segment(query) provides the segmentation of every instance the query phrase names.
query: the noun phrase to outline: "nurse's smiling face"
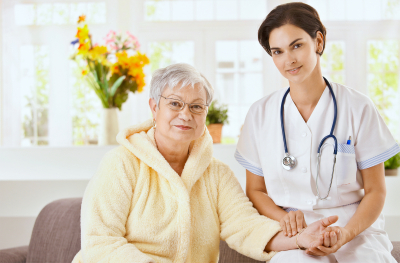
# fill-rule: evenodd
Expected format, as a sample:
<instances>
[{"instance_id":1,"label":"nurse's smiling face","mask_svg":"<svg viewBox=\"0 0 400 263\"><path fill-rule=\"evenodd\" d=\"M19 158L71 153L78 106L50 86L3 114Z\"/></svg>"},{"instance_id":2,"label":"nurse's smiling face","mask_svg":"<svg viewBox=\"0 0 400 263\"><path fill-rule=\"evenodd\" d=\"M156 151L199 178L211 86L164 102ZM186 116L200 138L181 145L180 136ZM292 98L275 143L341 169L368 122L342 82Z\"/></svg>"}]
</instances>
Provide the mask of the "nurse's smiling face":
<instances>
[{"instance_id":1,"label":"nurse's smiling face","mask_svg":"<svg viewBox=\"0 0 400 263\"><path fill-rule=\"evenodd\" d=\"M287 24L272 30L269 37L269 44L271 48L272 56L274 62L280 73L292 83L296 83L300 84L313 75L320 71L320 56L317 52L323 51L323 35L319 32L317 32L317 36L314 40L307 32L300 28L291 24Z\"/></svg>"}]
</instances>

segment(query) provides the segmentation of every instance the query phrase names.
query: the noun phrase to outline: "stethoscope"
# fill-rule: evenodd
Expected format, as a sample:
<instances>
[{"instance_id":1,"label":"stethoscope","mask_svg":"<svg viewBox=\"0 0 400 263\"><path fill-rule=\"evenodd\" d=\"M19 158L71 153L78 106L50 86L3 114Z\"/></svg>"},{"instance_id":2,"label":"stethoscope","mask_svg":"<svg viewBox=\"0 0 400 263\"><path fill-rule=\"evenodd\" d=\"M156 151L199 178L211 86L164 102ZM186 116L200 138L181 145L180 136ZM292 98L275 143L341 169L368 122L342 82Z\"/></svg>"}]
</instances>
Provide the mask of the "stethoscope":
<instances>
[{"instance_id":1,"label":"stethoscope","mask_svg":"<svg viewBox=\"0 0 400 263\"><path fill-rule=\"evenodd\" d=\"M331 130L329 135L325 136L320 143L318 148L318 152L317 171L316 182L317 198L321 200L328 199L332 184L335 166L336 162L337 146L337 140L333 133L336 124L337 116L337 104L335 95L330 84L325 77L324 80L328 87L332 96L334 104L334 118ZM318 183L318 179L320 175L321 148L327 138L333 138L335 143L334 148L334 159L331 177L330 183L327 195L325 197L321 197L319 192ZM285 100L290 91L290 87L289 87L283 97L281 105L280 119L284 146L285 151L285 155L282 161L282 165L284 169L288 170L292 170L296 166L297 162L296 158L290 155L287 148L286 138L285 133L283 116Z\"/></svg>"}]
</instances>

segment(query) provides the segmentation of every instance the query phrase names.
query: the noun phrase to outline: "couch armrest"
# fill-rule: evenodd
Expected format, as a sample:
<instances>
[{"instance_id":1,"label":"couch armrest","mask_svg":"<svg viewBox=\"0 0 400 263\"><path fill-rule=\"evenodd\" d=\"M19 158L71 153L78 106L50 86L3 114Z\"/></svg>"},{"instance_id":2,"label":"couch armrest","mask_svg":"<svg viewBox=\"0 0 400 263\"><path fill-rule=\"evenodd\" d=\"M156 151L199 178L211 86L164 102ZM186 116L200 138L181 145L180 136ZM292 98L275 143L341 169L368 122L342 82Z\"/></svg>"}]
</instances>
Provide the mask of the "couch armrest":
<instances>
[{"instance_id":1,"label":"couch armrest","mask_svg":"<svg viewBox=\"0 0 400 263\"><path fill-rule=\"evenodd\" d=\"M21 246L23 247L19 247L13 248L0 250L0 263L25 263L26 261L27 256L28 252L28 246Z\"/></svg>"}]
</instances>

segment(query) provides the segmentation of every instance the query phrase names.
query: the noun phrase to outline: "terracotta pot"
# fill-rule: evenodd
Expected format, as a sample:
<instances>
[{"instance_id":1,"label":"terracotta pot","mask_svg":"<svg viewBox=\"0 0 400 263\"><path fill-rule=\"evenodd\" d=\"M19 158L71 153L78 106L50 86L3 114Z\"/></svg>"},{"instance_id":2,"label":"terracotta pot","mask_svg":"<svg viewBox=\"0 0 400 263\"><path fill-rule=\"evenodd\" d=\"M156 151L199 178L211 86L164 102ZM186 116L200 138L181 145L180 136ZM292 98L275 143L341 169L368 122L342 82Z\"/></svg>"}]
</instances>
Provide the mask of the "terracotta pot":
<instances>
[{"instance_id":1,"label":"terracotta pot","mask_svg":"<svg viewBox=\"0 0 400 263\"><path fill-rule=\"evenodd\" d=\"M99 145L117 145L116 137L119 131L118 121L118 117L117 112L118 108L103 108L101 124L100 123Z\"/></svg>"},{"instance_id":2,"label":"terracotta pot","mask_svg":"<svg viewBox=\"0 0 400 263\"><path fill-rule=\"evenodd\" d=\"M398 173L398 169L385 169L385 176L396 176Z\"/></svg>"},{"instance_id":3,"label":"terracotta pot","mask_svg":"<svg viewBox=\"0 0 400 263\"><path fill-rule=\"evenodd\" d=\"M211 124L207 126L208 129L211 136L213 140L213 143L221 143L221 136L223 124L219 123L215 124Z\"/></svg>"}]
</instances>

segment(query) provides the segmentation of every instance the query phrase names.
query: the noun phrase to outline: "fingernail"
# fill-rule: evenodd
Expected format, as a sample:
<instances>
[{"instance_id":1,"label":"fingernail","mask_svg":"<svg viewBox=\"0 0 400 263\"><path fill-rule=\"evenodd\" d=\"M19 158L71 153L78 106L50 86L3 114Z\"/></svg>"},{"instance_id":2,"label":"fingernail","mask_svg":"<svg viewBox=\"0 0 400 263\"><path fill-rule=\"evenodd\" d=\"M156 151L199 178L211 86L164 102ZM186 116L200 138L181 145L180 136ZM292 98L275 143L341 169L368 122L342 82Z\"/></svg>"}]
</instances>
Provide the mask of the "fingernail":
<instances>
[{"instance_id":1,"label":"fingernail","mask_svg":"<svg viewBox=\"0 0 400 263\"><path fill-rule=\"evenodd\" d=\"M294 230L292 234L294 236L296 233Z\"/></svg>"},{"instance_id":2,"label":"fingernail","mask_svg":"<svg viewBox=\"0 0 400 263\"><path fill-rule=\"evenodd\" d=\"M301 228L299 228L298 231L299 233L301 230Z\"/></svg>"},{"instance_id":3,"label":"fingernail","mask_svg":"<svg viewBox=\"0 0 400 263\"><path fill-rule=\"evenodd\" d=\"M291 237L291 234L289 232L289 237Z\"/></svg>"}]
</instances>

